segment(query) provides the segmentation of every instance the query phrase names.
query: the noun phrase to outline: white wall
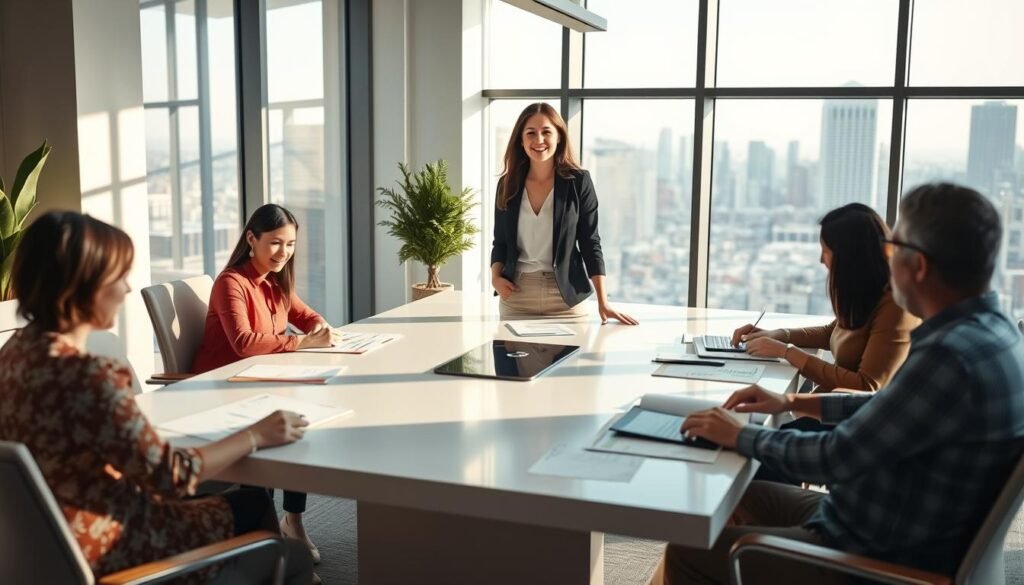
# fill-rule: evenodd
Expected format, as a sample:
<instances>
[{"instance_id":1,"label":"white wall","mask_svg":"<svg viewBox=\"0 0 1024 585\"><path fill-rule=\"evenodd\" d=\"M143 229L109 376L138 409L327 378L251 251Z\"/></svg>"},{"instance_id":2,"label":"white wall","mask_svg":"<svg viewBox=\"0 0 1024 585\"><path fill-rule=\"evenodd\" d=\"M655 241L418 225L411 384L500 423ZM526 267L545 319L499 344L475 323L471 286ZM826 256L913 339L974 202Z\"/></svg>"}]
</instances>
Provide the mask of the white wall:
<instances>
[{"instance_id":1,"label":"white wall","mask_svg":"<svg viewBox=\"0 0 1024 585\"><path fill-rule=\"evenodd\" d=\"M82 211L124 229L135 243L135 260L129 282L134 292L127 298L116 331L128 348L128 357L140 378L150 377L153 369L153 341L151 325L139 291L150 283L148 194L146 179L146 148L142 88L142 71L138 0L73 0L74 37L78 122L78 142Z\"/></svg>"},{"instance_id":2,"label":"white wall","mask_svg":"<svg viewBox=\"0 0 1024 585\"><path fill-rule=\"evenodd\" d=\"M138 291L149 282L149 236L138 0L34 0L30 2L0 2L0 99L3 103L0 139L5 157L0 168L12 179L19 160L46 137L53 147L39 184L40 211L51 209L79 210L123 228L132 238L135 245L135 261L130 283L135 291L127 301L116 331L128 349L128 357L140 378L148 377L153 371L152 330Z\"/></svg>"},{"instance_id":3,"label":"white wall","mask_svg":"<svg viewBox=\"0 0 1024 585\"><path fill-rule=\"evenodd\" d=\"M468 186L479 193L482 183L482 70L482 38L483 0L433 0L429 2L402 0L373 0L374 152L374 173L376 186L393 185L398 175L397 162L403 160L415 169L442 158L449 163L449 181L455 191ZM402 268L397 265L398 243L386 233L386 229L377 227L375 241L376 311L382 311L407 302L409 284L426 280L426 270L421 264ZM441 269L442 279L463 290L480 290L482 255L490 256L481 233L476 249L451 261ZM378 221L384 218L378 208Z\"/></svg>"}]
</instances>

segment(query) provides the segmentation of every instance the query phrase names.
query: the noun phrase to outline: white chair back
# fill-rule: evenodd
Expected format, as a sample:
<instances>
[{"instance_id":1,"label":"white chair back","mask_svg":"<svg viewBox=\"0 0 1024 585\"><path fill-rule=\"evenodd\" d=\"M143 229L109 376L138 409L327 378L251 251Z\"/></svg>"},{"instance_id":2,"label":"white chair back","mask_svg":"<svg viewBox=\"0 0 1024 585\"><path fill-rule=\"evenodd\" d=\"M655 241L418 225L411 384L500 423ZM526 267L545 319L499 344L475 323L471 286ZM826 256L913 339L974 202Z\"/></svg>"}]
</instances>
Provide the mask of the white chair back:
<instances>
[{"instance_id":1,"label":"white chair back","mask_svg":"<svg viewBox=\"0 0 1024 585\"><path fill-rule=\"evenodd\" d=\"M0 441L0 551L0 583L64 583L80 585L93 585L93 575L72 534L55 499L27 448L23 444Z\"/></svg>"},{"instance_id":2,"label":"white chair back","mask_svg":"<svg viewBox=\"0 0 1024 585\"><path fill-rule=\"evenodd\" d=\"M196 277L155 285L142 289L142 295L151 319L163 361L165 373L189 373L195 355L202 341L208 309L208 304L214 281L208 274Z\"/></svg>"}]
</instances>

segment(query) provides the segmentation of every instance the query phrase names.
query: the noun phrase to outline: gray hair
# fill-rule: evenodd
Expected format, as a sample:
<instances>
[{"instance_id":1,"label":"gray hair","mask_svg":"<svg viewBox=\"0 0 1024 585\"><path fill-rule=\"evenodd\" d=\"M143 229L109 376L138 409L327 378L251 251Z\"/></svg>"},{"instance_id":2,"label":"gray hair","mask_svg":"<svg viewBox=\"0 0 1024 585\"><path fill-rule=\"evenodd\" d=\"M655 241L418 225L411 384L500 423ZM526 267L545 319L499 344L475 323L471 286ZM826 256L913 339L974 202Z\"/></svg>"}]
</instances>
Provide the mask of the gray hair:
<instances>
[{"instance_id":1,"label":"gray hair","mask_svg":"<svg viewBox=\"0 0 1024 585\"><path fill-rule=\"evenodd\" d=\"M920 185L905 195L900 205L900 221L907 242L921 248L928 260L946 285L959 291L979 293L988 290L998 256L1002 235L1001 221L997 211L988 198L973 189L950 183L939 182Z\"/></svg>"}]
</instances>

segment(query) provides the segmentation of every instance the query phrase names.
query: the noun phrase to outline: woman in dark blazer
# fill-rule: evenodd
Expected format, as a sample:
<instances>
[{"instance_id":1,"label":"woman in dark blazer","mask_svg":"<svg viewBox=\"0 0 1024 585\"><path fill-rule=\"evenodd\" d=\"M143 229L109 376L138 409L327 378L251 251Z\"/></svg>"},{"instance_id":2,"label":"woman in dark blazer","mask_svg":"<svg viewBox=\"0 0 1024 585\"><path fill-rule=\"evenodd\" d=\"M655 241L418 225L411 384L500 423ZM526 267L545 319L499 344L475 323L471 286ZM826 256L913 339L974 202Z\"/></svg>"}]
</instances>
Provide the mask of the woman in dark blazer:
<instances>
[{"instance_id":1,"label":"woman in dark blazer","mask_svg":"<svg viewBox=\"0 0 1024 585\"><path fill-rule=\"evenodd\" d=\"M500 313L503 318L538 317L575 317L587 314L581 302L595 292L602 324L611 318L630 325L638 324L632 316L614 310L608 302L605 286L605 269L598 228L598 203L591 176L575 162L565 123L555 109L545 103L534 103L523 110L514 127L504 156L505 166L499 181L495 207L494 238L491 255L492 285L501 298Z\"/></svg>"}]
</instances>

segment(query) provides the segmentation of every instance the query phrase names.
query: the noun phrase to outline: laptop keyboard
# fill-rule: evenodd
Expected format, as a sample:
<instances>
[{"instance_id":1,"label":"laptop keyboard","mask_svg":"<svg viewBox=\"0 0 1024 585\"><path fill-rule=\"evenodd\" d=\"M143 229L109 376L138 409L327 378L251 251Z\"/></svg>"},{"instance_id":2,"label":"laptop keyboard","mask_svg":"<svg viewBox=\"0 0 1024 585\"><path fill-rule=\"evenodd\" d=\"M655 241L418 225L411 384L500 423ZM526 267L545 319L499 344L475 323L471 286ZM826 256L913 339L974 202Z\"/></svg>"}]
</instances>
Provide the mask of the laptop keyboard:
<instances>
[{"instance_id":1,"label":"laptop keyboard","mask_svg":"<svg viewBox=\"0 0 1024 585\"><path fill-rule=\"evenodd\" d=\"M705 335L702 337L703 341L704 347L708 349L726 349L733 350L738 349L731 344L731 339L729 336L715 335Z\"/></svg>"}]
</instances>

